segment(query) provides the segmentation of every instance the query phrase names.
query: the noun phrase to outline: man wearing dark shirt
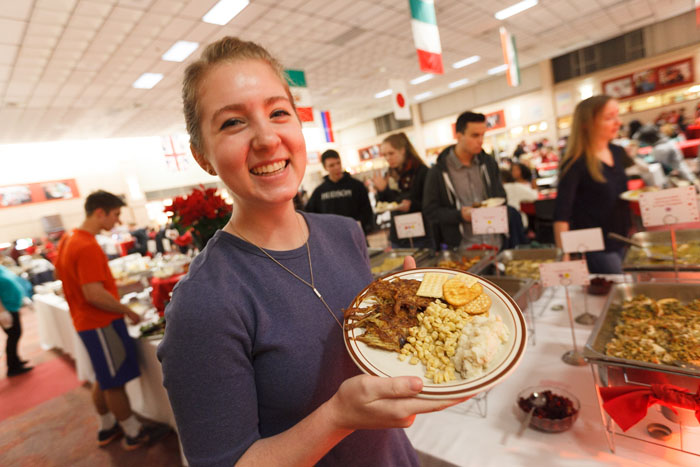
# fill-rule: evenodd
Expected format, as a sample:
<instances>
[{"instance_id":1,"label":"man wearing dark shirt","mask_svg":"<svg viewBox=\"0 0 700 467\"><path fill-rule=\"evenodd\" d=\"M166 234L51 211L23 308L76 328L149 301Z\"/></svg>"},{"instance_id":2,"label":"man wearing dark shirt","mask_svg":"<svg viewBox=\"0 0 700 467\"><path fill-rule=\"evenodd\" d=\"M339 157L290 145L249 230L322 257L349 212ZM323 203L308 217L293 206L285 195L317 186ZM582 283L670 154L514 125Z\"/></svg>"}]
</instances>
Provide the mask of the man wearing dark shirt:
<instances>
[{"instance_id":1,"label":"man wearing dark shirt","mask_svg":"<svg viewBox=\"0 0 700 467\"><path fill-rule=\"evenodd\" d=\"M501 247L501 239L494 235L476 235L472 233L471 222L472 206L489 198L506 198L506 194L500 179L498 164L493 157L485 153L482 148L484 135L487 129L485 115L469 111L461 114L456 121L457 144L446 148L438 157L436 164L429 169L424 190L423 211L431 226L437 245L443 244L450 247L467 247L473 244L488 243ZM511 234L504 246L511 247L524 241L524 229L519 214L514 210L509 209L509 227Z\"/></svg>"},{"instance_id":2,"label":"man wearing dark shirt","mask_svg":"<svg viewBox=\"0 0 700 467\"><path fill-rule=\"evenodd\" d=\"M307 212L334 214L351 217L360 222L365 233L369 233L373 229L374 223L373 213L367 190L363 183L355 179L348 173L344 171L339 154L333 150L327 150L322 154L321 159L324 169L329 173L324 178L324 182L315 189L305 208Z\"/></svg>"}]
</instances>

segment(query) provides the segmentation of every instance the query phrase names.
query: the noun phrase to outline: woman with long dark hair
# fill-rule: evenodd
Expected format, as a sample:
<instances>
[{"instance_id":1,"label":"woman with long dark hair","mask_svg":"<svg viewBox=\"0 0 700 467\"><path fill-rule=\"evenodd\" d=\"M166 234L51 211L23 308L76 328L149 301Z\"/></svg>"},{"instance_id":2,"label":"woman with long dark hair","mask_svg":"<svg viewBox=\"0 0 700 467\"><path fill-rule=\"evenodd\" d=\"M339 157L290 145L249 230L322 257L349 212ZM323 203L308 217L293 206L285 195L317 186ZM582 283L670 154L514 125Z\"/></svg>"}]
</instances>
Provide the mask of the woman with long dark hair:
<instances>
[{"instance_id":1,"label":"woman with long dark hair","mask_svg":"<svg viewBox=\"0 0 700 467\"><path fill-rule=\"evenodd\" d=\"M581 101L576 107L567 150L561 163L554 219L555 241L561 247L561 233L569 230L598 227L602 228L606 250L586 253L589 271L595 273L622 273L621 265L625 244L607 237L609 231L625 236L629 231L630 219L628 207L619 195L627 190L627 178L624 169L626 155L624 149L610 143L616 137L620 127L618 102L608 95L597 95Z\"/></svg>"},{"instance_id":2,"label":"woman with long dark hair","mask_svg":"<svg viewBox=\"0 0 700 467\"><path fill-rule=\"evenodd\" d=\"M385 176L378 175L373 180L377 193L377 201L398 202L398 207L392 214L391 230L389 238L394 248L401 247L408 247L411 242L407 239L399 239L397 235L394 218L397 215L422 211L423 190L428 169L404 132L400 132L386 137L381 144L381 155L388 161L389 169ZM418 238L414 238L412 244L417 247L430 247L429 235ZM427 225L424 220L427 235Z\"/></svg>"}]
</instances>

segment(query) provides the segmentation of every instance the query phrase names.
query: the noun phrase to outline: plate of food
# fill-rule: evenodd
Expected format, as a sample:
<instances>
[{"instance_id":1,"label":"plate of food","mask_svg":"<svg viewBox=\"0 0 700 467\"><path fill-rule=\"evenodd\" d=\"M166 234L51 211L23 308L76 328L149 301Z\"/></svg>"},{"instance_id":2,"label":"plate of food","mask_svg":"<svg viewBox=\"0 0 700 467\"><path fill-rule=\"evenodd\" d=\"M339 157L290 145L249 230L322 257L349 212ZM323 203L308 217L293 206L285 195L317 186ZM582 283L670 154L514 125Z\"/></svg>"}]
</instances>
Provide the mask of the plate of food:
<instances>
[{"instance_id":1,"label":"plate of food","mask_svg":"<svg viewBox=\"0 0 700 467\"><path fill-rule=\"evenodd\" d=\"M475 207L485 208L486 207L495 207L500 206L505 204L506 200L505 198L500 197L497 197L493 198L489 198L485 200L475 204L474 208Z\"/></svg>"},{"instance_id":2,"label":"plate of food","mask_svg":"<svg viewBox=\"0 0 700 467\"><path fill-rule=\"evenodd\" d=\"M646 186L639 189L626 191L620 194L620 198L627 201L639 201L640 197L643 193L650 192L658 191L660 189L655 186Z\"/></svg>"},{"instance_id":3,"label":"plate of food","mask_svg":"<svg viewBox=\"0 0 700 467\"><path fill-rule=\"evenodd\" d=\"M424 386L418 397L429 399L451 399L465 397L487 390L505 378L515 370L524 355L527 337L525 319L516 302L498 286L474 274L456 270L440 268L419 268L394 273L375 280L359 294L345 311L344 322L344 339L350 357L364 373L379 377L416 376L423 378Z\"/></svg>"}]
</instances>

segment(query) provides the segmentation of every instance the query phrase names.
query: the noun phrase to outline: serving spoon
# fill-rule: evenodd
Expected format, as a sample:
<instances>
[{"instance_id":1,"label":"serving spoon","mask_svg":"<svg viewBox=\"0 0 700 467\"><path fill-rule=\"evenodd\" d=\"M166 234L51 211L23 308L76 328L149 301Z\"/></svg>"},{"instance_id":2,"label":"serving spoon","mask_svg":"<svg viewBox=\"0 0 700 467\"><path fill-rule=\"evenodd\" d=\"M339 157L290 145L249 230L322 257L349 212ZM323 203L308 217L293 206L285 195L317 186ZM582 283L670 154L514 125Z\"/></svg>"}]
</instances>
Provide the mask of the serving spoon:
<instances>
[{"instance_id":1,"label":"serving spoon","mask_svg":"<svg viewBox=\"0 0 700 467\"><path fill-rule=\"evenodd\" d=\"M547 402L546 397L543 393L533 392L530 398L534 397L531 403L532 407L521 424L521 425L517 434L517 437L521 437L521 436L527 427L530 423L535 410L544 406Z\"/></svg>"},{"instance_id":2,"label":"serving spoon","mask_svg":"<svg viewBox=\"0 0 700 467\"><path fill-rule=\"evenodd\" d=\"M668 255L657 254L650 251L642 244L638 242L613 232L609 232L607 237L621 241L641 249L648 259L651 259L665 261L673 261L673 257Z\"/></svg>"}]
</instances>

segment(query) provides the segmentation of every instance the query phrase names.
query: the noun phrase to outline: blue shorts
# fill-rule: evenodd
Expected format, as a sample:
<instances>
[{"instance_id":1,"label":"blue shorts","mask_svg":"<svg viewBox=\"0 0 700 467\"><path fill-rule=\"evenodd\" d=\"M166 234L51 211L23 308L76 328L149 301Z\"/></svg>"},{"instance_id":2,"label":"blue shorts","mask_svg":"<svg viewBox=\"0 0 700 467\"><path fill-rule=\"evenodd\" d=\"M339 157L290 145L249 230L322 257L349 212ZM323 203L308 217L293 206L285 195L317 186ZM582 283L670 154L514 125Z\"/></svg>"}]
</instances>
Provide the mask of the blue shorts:
<instances>
[{"instance_id":1,"label":"blue shorts","mask_svg":"<svg viewBox=\"0 0 700 467\"><path fill-rule=\"evenodd\" d=\"M82 331L78 333L83 341L91 360L98 384L102 390L124 386L129 381L140 376L138 361L135 345L132 339L128 334L125 323L123 319L118 319L104 327L91 330Z\"/></svg>"}]
</instances>

